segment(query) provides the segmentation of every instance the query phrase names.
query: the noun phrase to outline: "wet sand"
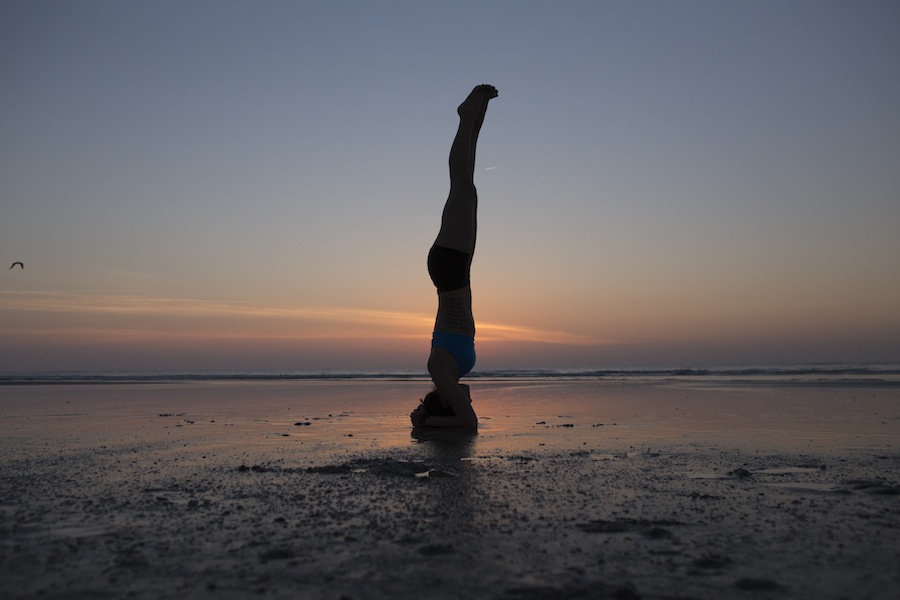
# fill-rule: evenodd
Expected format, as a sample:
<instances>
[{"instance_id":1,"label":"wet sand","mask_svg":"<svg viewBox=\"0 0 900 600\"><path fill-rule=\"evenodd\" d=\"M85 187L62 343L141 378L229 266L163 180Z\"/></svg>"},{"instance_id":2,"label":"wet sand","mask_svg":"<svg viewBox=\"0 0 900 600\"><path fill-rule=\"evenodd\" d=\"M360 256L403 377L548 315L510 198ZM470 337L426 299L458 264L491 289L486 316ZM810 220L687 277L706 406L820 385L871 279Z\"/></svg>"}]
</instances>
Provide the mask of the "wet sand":
<instances>
[{"instance_id":1,"label":"wet sand","mask_svg":"<svg viewBox=\"0 0 900 600\"><path fill-rule=\"evenodd\" d=\"M898 598L900 582L900 387L887 385L705 385L580 382L475 382L472 393L481 421L480 433L412 432L405 416L428 387L419 382L331 382L216 382L0 386L0 596L7 598L475 598L536 600L566 598Z\"/></svg>"}]
</instances>

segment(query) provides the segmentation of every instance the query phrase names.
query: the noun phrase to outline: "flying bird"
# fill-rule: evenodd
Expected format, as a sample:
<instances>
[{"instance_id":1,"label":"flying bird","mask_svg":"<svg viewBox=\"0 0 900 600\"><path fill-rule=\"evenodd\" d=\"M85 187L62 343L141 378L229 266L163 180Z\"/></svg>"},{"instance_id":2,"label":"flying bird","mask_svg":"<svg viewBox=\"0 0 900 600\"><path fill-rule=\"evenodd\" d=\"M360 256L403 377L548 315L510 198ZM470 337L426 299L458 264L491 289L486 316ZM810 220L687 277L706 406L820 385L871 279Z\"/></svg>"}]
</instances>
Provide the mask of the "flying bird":
<instances>
[{"instance_id":1,"label":"flying bird","mask_svg":"<svg viewBox=\"0 0 900 600\"><path fill-rule=\"evenodd\" d=\"M24 269L24 266L22 262L14 262L10 267L10 269L13 269L16 265L20 266L20 268Z\"/></svg>"}]
</instances>

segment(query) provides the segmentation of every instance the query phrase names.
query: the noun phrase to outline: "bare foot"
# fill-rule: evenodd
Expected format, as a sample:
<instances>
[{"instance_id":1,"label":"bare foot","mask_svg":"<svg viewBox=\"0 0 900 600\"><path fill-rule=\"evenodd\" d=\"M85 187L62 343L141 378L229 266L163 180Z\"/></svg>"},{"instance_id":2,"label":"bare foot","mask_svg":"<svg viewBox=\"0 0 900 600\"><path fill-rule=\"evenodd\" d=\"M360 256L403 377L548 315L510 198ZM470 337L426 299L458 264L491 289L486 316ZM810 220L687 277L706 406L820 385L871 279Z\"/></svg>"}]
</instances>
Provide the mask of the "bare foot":
<instances>
[{"instance_id":1,"label":"bare foot","mask_svg":"<svg viewBox=\"0 0 900 600\"><path fill-rule=\"evenodd\" d=\"M485 110L488 101L498 96L498 91L494 86L487 84L483 84L475 87L466 99L459 106L457 111L460 117L469 116L476 116Z\"/></svg>"}]
</instances>

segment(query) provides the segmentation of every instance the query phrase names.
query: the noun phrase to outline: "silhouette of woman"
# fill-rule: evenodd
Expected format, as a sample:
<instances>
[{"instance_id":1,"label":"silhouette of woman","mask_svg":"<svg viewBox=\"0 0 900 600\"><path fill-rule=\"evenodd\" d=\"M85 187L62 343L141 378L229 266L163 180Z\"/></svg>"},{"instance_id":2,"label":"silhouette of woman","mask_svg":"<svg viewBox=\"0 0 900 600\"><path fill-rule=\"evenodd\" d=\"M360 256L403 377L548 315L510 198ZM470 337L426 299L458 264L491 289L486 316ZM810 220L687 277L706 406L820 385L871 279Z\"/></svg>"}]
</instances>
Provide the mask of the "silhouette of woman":
<instances>
[{"instance_id":1,"label":"silhouette of woman","mask_svg":"<svg viewBox=\"0 0 900 600\"><path fill-rule=\"evenodd\" d=\"M474 180L476 146L489 101L499 95L492 85L478 85L457 109L460 120L459 127L451 147L449 159L450 191L443 210L440 230L428 254L428 272L438 292L438 305L430 354L427 367L435 388L410 415L414 427L477 428L477 417L472 407L468 386L458 380L470 371L475 363L474 337L475 333L470 282L470 267L475 247L477 224L477 196Z\"/></svg>"}]
</instances>

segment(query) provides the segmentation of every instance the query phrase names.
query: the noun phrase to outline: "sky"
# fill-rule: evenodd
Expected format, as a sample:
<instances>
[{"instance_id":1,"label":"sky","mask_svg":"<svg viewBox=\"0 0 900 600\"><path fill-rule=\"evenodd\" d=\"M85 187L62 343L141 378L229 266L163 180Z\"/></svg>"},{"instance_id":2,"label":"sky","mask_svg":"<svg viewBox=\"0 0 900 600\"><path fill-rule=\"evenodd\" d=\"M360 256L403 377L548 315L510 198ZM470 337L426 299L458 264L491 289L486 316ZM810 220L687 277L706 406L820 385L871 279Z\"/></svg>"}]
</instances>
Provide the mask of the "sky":
<instances>
[{"instance_id":1,"label":"sky","mask_svg":"<svg viewBox=\"0 0 900 600\"><path fill-rule=\"evenodd\" d=\"M475 84L493 83L501 95L491 103L478 146L479 239L472 272L478 369L685 367L800 363L900 361L900 2L890 1L487 1L93 1L3 0L0 8L0 262L0 372L71 371L424 371L437 299L424 264L448 189L447 156L457 123L456 107Z\"/></svg>"}]
</instances>

